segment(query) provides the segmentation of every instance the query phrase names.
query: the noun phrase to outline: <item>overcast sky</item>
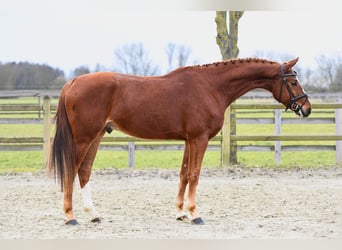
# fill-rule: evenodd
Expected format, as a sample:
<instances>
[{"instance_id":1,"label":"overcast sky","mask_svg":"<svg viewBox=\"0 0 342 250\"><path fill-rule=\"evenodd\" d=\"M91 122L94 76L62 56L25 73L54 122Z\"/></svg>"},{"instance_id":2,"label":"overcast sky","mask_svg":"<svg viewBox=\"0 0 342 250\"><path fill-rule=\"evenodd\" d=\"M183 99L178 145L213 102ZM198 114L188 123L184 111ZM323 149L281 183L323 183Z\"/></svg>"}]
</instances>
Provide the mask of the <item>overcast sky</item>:
<instances>
[{"instance_id":1,"label":"overcast sky","mask_svg":"<svg viewBox=\"0 0 342 250\"><path fill-rule=\"evenodd\" d=\"M113 67L115 58L114 51L122 45L134 42L142 42L154 61L161 66L165 66L167 61L164 49L169 42L185 45L191 48L192 53L188 63L208 63L220 60L221 56L215 40L216 34L215 11L199 11L155 10L131 11L118 9L113 1L106 4L102 1L62 0L57 1L37 0L22 1L18 0L1 0L0 11L0 29L1 33L0 46L0 62L17 61L27 61L37 63L44 63L65 70L66 74L78 66L85 65L93 69L97 63L103 65L109 69ZM341 54L342 34L339 27L342 23L342 16L337 9L320 13L317 9L304 11L246 11L239 24L239 39L240 57L249 57L254 55L256 51L273 51L280 54L289 54L300 58L300 66L307 67L315 67L315 57L321 54L332 56Z\"/></svg>"}]
</instances>

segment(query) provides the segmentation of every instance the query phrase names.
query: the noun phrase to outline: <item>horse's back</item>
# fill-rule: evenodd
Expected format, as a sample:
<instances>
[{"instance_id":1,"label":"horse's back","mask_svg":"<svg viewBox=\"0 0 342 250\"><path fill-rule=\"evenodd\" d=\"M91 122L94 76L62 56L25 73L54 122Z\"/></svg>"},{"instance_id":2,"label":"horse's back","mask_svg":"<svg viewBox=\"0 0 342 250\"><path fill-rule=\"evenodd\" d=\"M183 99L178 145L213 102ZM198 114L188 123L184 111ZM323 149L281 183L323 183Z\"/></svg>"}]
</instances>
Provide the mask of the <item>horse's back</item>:
<instances>
[{"instance_id":1,"label":"horse's back","mask_svg":"<svg viewBox=\"0 0 342 250\"><path fill-rule=\"evenodd\" d=\"M111 122L114 127L136 137L155 139L184 139L189 137L189 133L199 134L207 130L216 130L220 125L222 117L213 117L217 112L217 108L209 106L207 100L210 96L207 91L196 76L190 78L182 73L157 77L150 77L127 75L110 72L100 72L79 76L69 82L65 88L67 106L72 120L76 123L83 124L87 124L90 120L94 125L96 121L99 127L92 125L98 129L103 128L107 122Z\"/></svg>"}]
</instances>

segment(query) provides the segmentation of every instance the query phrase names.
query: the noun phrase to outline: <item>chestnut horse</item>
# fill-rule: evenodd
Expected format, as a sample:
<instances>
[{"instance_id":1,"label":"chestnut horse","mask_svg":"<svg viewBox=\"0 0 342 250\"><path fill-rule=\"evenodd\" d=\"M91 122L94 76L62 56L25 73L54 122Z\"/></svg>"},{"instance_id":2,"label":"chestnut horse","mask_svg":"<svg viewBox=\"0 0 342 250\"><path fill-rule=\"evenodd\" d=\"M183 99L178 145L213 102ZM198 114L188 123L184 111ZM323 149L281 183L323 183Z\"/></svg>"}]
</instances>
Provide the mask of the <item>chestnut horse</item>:
<instances>
[{"instance_id":1,"label":"chestnut horse","mask_svg":"<svg viewBox=\"0 0 342 250\"><path fill-rule=\"evenodd\" d=\"M105 133L117 129L135 137L150 139L173 139L185 141L185 146L176 201L177 219L183 221L189 221L184 210L184 196L188 184L188 197L186 209L190 212L190 221L194 224L204 224L196 208L195 196L201 169L202 160L208 144L208 140L216 135L223 125L225 109L235 100L252 89L261 88L272 92L274 98L301 117L307 117L311 112L311 104L306 94L298 81L296 72L291 69L297 63L298 58L282 64L262 59L246 58L248 59L233 59L216 63L198 66L181 67L165 75L151 77L127 75L118 73L106 72L93 73L80 76L66 83L61 91L56 117L56 132L51 149L50 169L55 175L59 182L64 193L64 210L66 217L66 224L78 224L73 213L72 199L74 178L78 175L84 201L84 207L91 217L91 222L99 222L101 219L93 206L88 182L91 174L92 167L101 139Z\"/></svg>"}]
</instances>

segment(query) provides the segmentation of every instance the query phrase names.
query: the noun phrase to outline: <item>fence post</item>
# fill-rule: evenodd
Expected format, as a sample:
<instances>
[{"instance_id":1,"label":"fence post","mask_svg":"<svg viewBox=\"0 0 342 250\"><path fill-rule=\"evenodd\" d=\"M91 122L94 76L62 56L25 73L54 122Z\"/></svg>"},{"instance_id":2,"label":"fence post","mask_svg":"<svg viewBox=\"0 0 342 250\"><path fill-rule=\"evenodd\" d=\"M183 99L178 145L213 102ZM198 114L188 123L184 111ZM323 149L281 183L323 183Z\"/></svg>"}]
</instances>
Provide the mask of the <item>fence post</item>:
<instances>
[{"instance_id":1,"label":"fence post","mask_svg":"<svg viewBox=\"0 0 342 250\"><path fill-rule=\"evenodd\" d=\"M230 163L233 164L237 164L237 141L235 140L230 140ZM230 116L230 135L236 135L236 109L231 109Z\"/></svg>"},{"instance_id":2,"label":"fence post","mask_svg":"<svg viewBox=\"0 0 342 250\"><path fill-rule=\"evenodd\" d=\"M229 105L228 107L225 111L224 116L224 122L221 133L222 134L221 147L221 167L226 166L228 166L230 162L230 147L231 143L230 130L230 125L231 119L230 115L231 111L231 107Z\"/></svg>"},{"instance_id":3,"label":"fence post","mask_svg":"<svg viewBox=\"0 0 342 250\"><path fill-rule=\"evenodd\" d=\"M129 168L134 168L135 162L135 143L133 142L128 142L128 162Z\"/></svg>"},{"instance_id":4,"label":"fence post","mask_svg":"<svg viewBox=\"0 0 342 250\"><path fill-rule=\"evenodd\" d=\"M51 104L51 100L49 96L44 96L43 103L43 161L44 167L46 167L48 163L50 151L51 130L51 109L50 111Z\"/></svg>"},{"instance_id":5,"label":"fence post","mask_svg":"<svg viewBox=\"0 0 342 250\"><path fill-rule=\"evenodd\" d=\"M281 133L281 123L282 125L281 116L281 110L279 109L275 109L274 112L274 117L275 131L275 135L280 135ZM275 161L278 165L280 163L281 159L281 141L275 141L274 147L275 147L274 151L275 155Z\"/></svg>"},{"instance_id":6,"label":"fence post","mask_svg":"<svg viewBox=\"0 0 342 250\"><path fill-rule=\"evenodd\" d=\"M38 104L40 108L41 102L41 98L39 94L38 97ZM38 113L38 119L41 119L41 110L39 110Z\"/></svg>"},{"instance_id":7,"label":"fence post","mask_svg":"<svg viewBox=\"0 0 342 250\"><path fill-rule=\"evenodd\" d=\"M336 135L341 135L342 133L342 127L341 129L342 123L342 109L335 109L335 121L336 131ZM342 141L338 140L336 140L336 163L342 163ZM341 99L340 99L336 102L341 101Z\"/></svg>"}]
</instances>

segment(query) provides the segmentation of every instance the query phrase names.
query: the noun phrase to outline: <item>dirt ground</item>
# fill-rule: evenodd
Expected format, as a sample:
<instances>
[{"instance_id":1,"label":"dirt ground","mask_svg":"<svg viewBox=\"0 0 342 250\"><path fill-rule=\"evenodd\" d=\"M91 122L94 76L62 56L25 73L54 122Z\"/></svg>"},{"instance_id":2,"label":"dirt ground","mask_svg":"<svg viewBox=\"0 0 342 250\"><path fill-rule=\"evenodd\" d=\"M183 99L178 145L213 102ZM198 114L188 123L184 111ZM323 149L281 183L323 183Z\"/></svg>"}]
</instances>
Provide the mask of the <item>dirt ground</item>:
<instances>
[{"instance_id":1,"label":"dirt ground","mask_svg":"<svg viewBox=\"0 0 342 250\"><path fill-rule=\"evenodd\" d=\"M83 209L80 189L75 185L74 202L74 211L80 225L74 226L64 225L64 215L62 211L62 193L52 179L46 177L45 173L7 174L0 176L1 218L0 223L1 239L62 239L66 238L79 239L91 238L104 239L132 238L153 239L242 239L246 238L259 239L283 239L342 238L342 167L326 169L281 171L257 169L249 170L238 168L229 168L217 170L207 170L203 168L197 194L197 202L200 213L206 224L202 226L196 226L175 220L176 213L174 204L178 183L178 171L168 170L153 170L139 171L110 169L93 172L92 181L93 202L103 218L103 223L91 223Z\"/></svg>"}]
</instances>

